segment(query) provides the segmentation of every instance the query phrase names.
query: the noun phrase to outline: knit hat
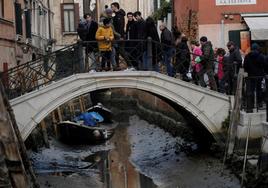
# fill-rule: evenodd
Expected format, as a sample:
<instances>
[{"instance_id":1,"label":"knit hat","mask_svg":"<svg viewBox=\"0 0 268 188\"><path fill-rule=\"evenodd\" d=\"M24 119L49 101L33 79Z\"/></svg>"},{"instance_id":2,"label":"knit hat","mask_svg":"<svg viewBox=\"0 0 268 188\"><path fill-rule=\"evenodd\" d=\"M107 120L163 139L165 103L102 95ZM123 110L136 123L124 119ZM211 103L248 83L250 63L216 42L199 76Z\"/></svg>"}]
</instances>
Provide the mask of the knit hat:
<instances>
[{"instance_id":1,"label":"knit hat","mask_svg":"<svg viewBox=\"0 0 268 188\"><path fill-rule=\"evenodd\" d=\"M206 36L202 36L200 39L201 42L207 42L208 40Z\"/></svg>"},{"instance_id":2,"label":"knit hat","mask_svg":"<svg viewBox=\"0 0 268 188\"><path fill-rule=\"evenodd\" d=\"M111 19L109 18L105 18L103 21L104 26L105 25L108 25L111 21Z\"/></svg>"},{"instance_id":3,"label":"knit hat","mask_svg":"<svg viewBox=\"0 0 268 188\"><path fill-rule=\"evenodd\" d=\"M252 50L259 50L260 48L260 47L257 43L253 43L251 47Z\"/></svg>"},{"instance_id":4,"label":"knit hat","mask_svg":"<svg viewBox=\"0 0 268 188\"><path fill-rule=\"evenodd\" d=\"M105 9L105 13L108 14L112 14L113 12L114 11L110 8L106 8L108 9Z\"/></svg>"}]
</instances>

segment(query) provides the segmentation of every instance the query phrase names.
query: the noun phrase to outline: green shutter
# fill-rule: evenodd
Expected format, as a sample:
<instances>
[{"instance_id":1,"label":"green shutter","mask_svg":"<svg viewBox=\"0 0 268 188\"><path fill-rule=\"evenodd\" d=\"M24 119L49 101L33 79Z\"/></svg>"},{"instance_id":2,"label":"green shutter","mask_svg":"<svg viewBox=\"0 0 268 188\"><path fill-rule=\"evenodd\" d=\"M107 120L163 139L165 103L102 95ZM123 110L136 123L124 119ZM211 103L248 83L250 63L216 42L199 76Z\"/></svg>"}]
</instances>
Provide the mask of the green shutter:
<instances>
[{"instance_id":1,"label":"green shutter","mask_svg":"<svg viewBox=\"0 0 268 188\"><path fill-rule=\"evenodd\" d=\"M22 13L21 4L19 3L15 3L15 13L16 21L15 19L16 23L16 34L23 35L22 24Z\"/></svg>"},{"instance_id":2,"label":"green shutter","mask_svg":"<svg viewBox=\"0 0 268 188\"><path fill-rule=\"evenodd\" d=\"M32 38L31 31L31 11L29 10L28 9L25 13L25 17L26 21L25 19L26 31L26 38Z\"/></svg>"},{"instance_id":3,"label":"green shutter","mask_svg":"<svg viewBox=\"0 0 268 188\"><path fill-rule=\"evenodd\" d=\"M240 35L241 30L233 30L229 31L229 41L233 41L237 46L237 47L241 48L241 44Z\"/></svg>"}]
</instances>

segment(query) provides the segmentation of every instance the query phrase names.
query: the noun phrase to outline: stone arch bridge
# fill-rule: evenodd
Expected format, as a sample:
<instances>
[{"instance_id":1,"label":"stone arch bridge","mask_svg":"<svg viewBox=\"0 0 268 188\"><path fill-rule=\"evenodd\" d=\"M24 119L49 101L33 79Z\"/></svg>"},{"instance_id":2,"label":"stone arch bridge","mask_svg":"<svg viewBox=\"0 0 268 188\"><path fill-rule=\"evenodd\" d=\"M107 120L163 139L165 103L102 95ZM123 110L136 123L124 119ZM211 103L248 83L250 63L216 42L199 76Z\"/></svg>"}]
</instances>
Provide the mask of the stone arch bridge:
<instances>
[{"instance_id":1,"label":"stone arch bridge","mask_svg":"<svg viewBox=\"0 0 268 188\"><path fill-rule=\"evenodd\" d=\"M146 71L118 71L116 72L106 72L86 73L76 74L52 83L37 90L23 95L10 101L15 114L16 120L23 139L26 140L32 131L36 126L43 119L51 112L61 105L74 98L83 94L96 90L111 88L134 88L150 92L159 95L172 101L186 110L199 120L202 124L214 137L216 141L221 142L220 134L221 132L222 123L227 117L231 106L230 97L193 84L176 79L156 72Z\"/></svg>"}]
</instances>

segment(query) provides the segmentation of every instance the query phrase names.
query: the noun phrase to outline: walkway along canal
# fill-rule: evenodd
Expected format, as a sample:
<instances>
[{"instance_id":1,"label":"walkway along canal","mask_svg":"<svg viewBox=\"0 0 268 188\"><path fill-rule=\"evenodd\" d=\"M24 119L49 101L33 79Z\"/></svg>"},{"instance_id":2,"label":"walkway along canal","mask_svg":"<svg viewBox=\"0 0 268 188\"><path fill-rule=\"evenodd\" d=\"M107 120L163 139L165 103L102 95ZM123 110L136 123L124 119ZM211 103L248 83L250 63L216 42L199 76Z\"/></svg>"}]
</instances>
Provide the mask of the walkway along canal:
<instances>
[{"instance_id":1,"label":"walkway along canal","mask_svg":"<svg viewBox=\"0 0 268 188\"><path fill-rule=\"evenodd\" d=\"M224 188L228 187L233 188L240 186L239 181L231 172L223 167L221 160L214 157L214 154L207 150L201 149L199 139L195 139L193 131L188 127L184 119L180 114L164 113L164 110L168 112L171 107L160 99L161 103L159 109L151 110L150 105L134 100L128 100L132 97L126 96L116 90L106 91L92 94L92 102L101 102L105 105L110 107L115 113L115 117L120 123L113 138L105 143L98 145L66 145L51 137L49 141L50 148L38 148L37 152L30 151L30 155L37 175L37 179L42 187L70 187L131 188L174 188L179 187L188 188L203 188L211 187ZM163 127L163 121L172 127L172 122L175 122L172 129L168 129L173 135L158 127ZM148 97L152 94L148 94L143 97ZM159 118L159 114L161 114L162 121ZM155 99L150 101L156 103ZM208 136L205 134L203 140Z\"/></svg>"}]
</instances>

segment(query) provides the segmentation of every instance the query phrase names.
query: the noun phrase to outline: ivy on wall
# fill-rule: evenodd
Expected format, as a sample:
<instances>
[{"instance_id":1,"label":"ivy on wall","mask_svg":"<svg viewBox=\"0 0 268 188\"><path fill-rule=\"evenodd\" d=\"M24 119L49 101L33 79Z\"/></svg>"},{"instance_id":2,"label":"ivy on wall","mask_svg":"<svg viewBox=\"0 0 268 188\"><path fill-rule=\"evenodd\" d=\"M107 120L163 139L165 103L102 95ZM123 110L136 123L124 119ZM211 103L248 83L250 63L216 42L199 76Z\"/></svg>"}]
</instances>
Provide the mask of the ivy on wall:
<instances>
[{"instance_id":1,"label":"ivy on wall","mask_svg":"<svg viewBox=\"0 0 268 188\"><path fill-rule=\"evenodd\" d=\"M163 20L166 16L167 18L167 14L172 12L172 5L171 0L168 2L165 0L161 0L160 3L160 8L155 11L152 15L153 19L156 20Z\"/></svg>"}]
</instances>

